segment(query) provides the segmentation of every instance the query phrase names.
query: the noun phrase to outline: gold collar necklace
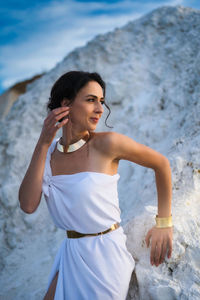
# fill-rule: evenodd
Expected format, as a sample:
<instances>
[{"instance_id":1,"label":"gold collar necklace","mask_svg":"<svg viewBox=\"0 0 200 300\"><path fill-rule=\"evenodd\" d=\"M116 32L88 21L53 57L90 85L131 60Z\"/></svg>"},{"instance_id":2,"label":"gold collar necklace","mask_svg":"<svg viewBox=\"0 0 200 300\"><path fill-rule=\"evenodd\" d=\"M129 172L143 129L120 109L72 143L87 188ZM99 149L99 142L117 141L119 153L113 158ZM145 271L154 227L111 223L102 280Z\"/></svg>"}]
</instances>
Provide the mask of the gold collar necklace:
<instances>
[{"instance_id":1,"label":"gold collar necklace","mask_svg":"<svg viewBox=\"0 0 200 300\"><path fill-rule=\"evenodd\" d=\"M83 146L86 142L85 140L81 139L73 144L69 145L68 150L67 148L67 154L69 152L73 152L77 150ZM66 153L64 150L65 150L65 146L64 146L60 143L60 139L62 138L60 138L57 143L57 147L58 151L63 152L61 153Z\"/></svg>"}]
</instances>

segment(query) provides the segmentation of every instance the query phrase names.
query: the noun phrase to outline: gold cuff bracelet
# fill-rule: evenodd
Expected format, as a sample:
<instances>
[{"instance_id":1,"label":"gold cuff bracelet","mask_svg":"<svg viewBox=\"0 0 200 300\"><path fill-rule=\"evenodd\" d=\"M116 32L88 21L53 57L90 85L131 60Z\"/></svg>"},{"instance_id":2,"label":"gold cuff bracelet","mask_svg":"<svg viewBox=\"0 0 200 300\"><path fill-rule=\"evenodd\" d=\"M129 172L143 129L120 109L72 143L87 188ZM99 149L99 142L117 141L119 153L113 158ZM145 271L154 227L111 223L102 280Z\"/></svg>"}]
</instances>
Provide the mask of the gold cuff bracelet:
<instances>
[{"instance_id":1,"label":"gold cuff bracelet","mask_svg":"<svg viewBox=\"0 0 200 300\"><path fill-rule=\"evenodd\" d=\"M164 228L171 227L173 226L172 219L172 215L168 217L158 217L158 216L157 214L155 219L156 221L156 227L159 228Z\"/></svg>"}]
</instances>

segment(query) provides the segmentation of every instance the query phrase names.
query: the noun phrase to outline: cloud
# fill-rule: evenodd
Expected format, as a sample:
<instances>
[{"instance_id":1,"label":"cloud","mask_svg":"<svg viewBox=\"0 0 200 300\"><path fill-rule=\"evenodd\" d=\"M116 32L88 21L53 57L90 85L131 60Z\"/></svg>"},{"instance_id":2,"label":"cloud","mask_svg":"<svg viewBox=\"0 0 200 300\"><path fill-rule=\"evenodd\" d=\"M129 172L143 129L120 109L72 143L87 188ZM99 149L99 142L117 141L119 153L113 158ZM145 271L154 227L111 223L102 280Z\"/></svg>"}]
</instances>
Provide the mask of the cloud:
<instances>
[{"instance_id":1,"label":"cloud","mask_svg":"<svg viewBox=\"0 0 200 300\"><path fill-rule=\"evenodd\" d=\"M110 31L116 27L120 27L124 25L129 21L133 20L163 4L168 5L174 5L181 4L185 1L178 0L137 2L128 0L115 2L97 2L95 1L88 3L72 0L66 1L55 1L41 5L38 5L24 9L14 9L7 11L8 19L17 20L17 25L10 24L4 28L4 34L11 32L15 29L16 35L13 41L2 46L0 50L0 66L1 64L0 77L3 88L7 88L16 82L52 68L76 47L82 46L96 35Z\"/></svg>"}]
</instances>

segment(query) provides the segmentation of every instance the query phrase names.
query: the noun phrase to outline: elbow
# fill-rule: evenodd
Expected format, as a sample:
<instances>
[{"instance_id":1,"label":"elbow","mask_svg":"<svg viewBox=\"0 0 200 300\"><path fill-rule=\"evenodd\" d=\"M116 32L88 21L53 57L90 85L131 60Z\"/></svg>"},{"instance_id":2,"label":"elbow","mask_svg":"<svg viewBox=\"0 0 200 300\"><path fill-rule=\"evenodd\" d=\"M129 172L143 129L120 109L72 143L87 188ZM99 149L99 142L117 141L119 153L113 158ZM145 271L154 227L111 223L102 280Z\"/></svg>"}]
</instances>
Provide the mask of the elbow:
<instances>
[{"instance_id":1,"label":"elbow","mask_svg":"<svg viewBox=\"0 0 200 300\"><path fill-rule=\"evenodd\" d=\"M18 198L19 200L20 205L20 209L25 213L30 214L35 213L33 212L37 209L30 208L29 206L26 205L28 204L25 205L26 202L27 204L27 201L21 199L20 195Z\"/></svg>"},{"instance_id":2,"label":"elbow","mask_svg":"<svg viewBox=\"0 0 200 300\"><path fill-rule=\"evenodd\" d=\"M20 204L20 208L24 213L31 214L35 211L34 210L27 207L23 205L22 204L19 199Z\"/></svg>"},{"instance_id":3,"label":"elbow","mask_svg":"<svg viewBox=\"0 0 200 300\"><path fill-rule=\"evenodd\" d=\"M162 168L169 168L170 170L170 162L166 156L162 155L161 154L159 161L159 163L154 167L154 171L160 171L164 169Z\"/></svg>"},{"instance_id":4,"label":"elbow","mask_svg":"<svg viewBox=\"0 0 200 300\"><path fill-rule=\"evenodd\" d=\"M168 158L164 156L164 164L166 164L170 169L170 162Z\"/></svg>"},{"instance_id":5,"label":"elbow","mask_svg":"<svg viewBox=\"0 0 200 300\"><path fill-rule=\"evenodd\" d=\"M22 208L21 204L20 206L21 210L25 213L27 214L31 214L34 213L34 210L32 210L25 208L27 209Z\"/></svg>"},{"instance_id":6,"label":"elbow","mask_svg":"<svg viewBox=\"0 0 200 300\"><path fill-rule=\"evenodd\" d=\"M34 200L33 202L32 198L31 200L29 195L28 199L27 197L21 190L21 189L20 187L18 194L18 198L20 205L20 209L25 213L30 214L34 213L37 208L38 207L33 207Z\"/></svg>"}]
</instances>

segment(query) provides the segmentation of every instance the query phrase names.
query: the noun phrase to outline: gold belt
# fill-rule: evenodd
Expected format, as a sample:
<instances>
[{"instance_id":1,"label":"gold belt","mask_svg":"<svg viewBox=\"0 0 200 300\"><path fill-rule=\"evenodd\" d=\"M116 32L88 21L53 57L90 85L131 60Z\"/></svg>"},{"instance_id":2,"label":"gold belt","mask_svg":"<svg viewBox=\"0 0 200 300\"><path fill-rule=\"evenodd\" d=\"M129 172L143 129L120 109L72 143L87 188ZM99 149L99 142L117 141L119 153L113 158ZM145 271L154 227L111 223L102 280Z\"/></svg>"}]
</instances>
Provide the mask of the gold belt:
<instances>
[{"instance_id":1,"label":"gold belt","mask_svg":"<svg viewBox=\"0 0 200 300\"><path fill-rule=\"evenodd\" d=\"M97 236L103 234L105 234L113 230L117 229L120 225L118 222L114 224L112 224L112 226L110 228L102 232L96 233L84 234L86 233L81 233L74 231L66 231L66 233L69 239L70 238L78 238L86 236Z\"/></svg>"}]
</instances>

